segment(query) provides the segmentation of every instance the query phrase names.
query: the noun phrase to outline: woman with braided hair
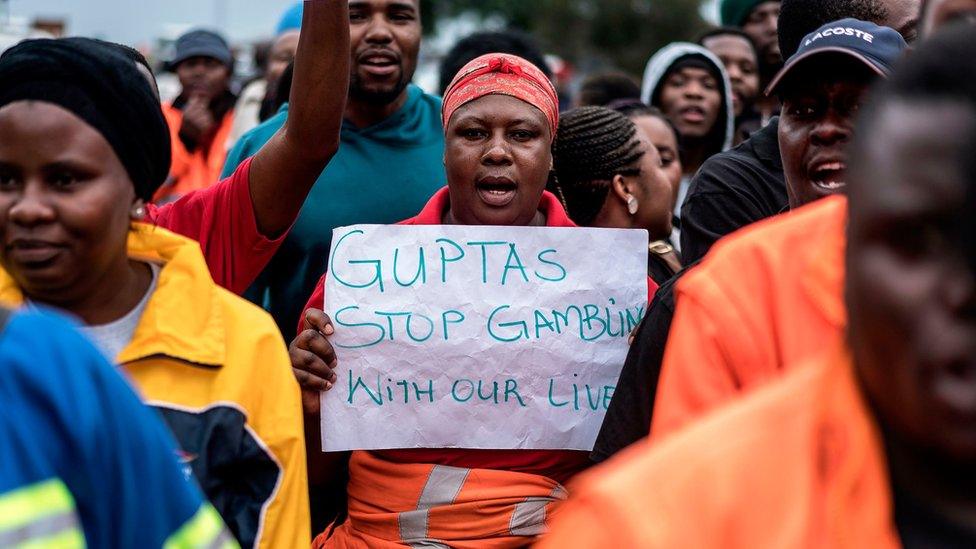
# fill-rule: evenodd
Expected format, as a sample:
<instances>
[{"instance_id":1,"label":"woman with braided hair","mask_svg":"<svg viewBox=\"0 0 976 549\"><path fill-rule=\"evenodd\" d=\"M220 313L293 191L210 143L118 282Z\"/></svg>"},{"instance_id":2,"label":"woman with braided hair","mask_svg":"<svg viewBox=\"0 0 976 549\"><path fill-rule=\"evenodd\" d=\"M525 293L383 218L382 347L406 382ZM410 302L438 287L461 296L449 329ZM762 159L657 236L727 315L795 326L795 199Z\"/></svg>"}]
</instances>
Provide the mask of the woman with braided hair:
<instances>
[{"instance_id":1,"label":"woman with braided hair","mask_svg":"<svg viewBox=\"0 0 976 549\"><path fill-rule=\"evenodd\" d=\"M550 190L562 201L571 219L580 226L647 229L651 243L648 264L648 275L660 285L680 269L680 262L667 240L672 228L673 189L662 169L662 161L657 149L627 116L603 107L580 107L562 116L553 149L555 177L549 181Z\"/></svg>"}]
</instances>

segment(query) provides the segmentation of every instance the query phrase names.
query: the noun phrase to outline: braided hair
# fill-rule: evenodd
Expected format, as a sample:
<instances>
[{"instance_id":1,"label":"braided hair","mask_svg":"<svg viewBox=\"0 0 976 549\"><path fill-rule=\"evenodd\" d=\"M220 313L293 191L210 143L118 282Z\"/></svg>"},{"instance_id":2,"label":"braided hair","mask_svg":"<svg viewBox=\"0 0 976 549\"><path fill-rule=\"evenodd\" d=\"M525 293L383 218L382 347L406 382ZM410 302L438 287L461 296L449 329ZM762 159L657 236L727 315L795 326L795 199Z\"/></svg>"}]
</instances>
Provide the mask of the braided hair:
<instances>
[{"instance_id":1,"label":"braided hair","mask_svg":"<svg viewBox=\"0 0 976 549\"><path fill-rule=\"evenodd\" d=\"M633 122L620 113L603 107L588 106L575 109L561 117L556 139L553 144L554 176L549 183L549 190L559 197L572 220L580 225L586 226L592 223L603 207L610 192L612 180L616 175L636 175L640 174L639 163L645 151L640 142L636 127Z\"/></svg>"}]
</instances>

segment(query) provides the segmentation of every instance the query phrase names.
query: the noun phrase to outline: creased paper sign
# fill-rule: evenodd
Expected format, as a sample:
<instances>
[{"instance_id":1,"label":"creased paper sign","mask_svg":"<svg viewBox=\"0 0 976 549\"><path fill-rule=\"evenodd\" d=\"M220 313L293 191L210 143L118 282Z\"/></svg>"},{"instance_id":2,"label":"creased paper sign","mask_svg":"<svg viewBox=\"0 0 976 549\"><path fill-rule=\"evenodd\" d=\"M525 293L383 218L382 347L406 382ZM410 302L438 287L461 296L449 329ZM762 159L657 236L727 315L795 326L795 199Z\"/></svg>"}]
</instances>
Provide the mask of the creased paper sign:
<instances>
[{"instance_id":1,"label":"creased paper sign","mask_svg":"<svg viewBox=\"0 0 976 549\"><path fill-rule=\"evenodd\" d=\"M326 286L326 309L336 328L331 340L338 354L337 384L322 396L323 450L418 448L523 449L592 449L628 349L628 335L641 319L647 306L647 231L638 230L530 227L360 225L335 229Z\"/></svg>"}]
</instances>

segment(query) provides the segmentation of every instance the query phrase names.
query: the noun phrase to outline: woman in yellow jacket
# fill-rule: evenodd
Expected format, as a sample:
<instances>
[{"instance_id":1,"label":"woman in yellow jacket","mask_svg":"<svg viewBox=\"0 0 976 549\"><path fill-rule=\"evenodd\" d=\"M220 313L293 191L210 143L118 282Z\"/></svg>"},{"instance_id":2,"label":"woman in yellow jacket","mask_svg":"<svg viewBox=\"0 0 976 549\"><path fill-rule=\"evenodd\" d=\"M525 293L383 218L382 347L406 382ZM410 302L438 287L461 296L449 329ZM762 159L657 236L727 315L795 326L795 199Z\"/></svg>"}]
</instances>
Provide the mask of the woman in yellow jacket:
<instances>
[{"instance_id":1,"label":"woman in yellow jacket","mask_svg":"<svg viewBox=\"0 0 976 549\"><path fill-rule=\"evenodd\" d=\"M122 368L142 397L160 412L179 442L178 456L187 475L192 474L243 547L300 547L309 545L310 528L300 396L283 342L272 320L264 312L216 285L198 243L141 221L147 217L146 203L166 177L170 157L168 131L151 87L130 60L104 45L76 40L25 41L0 57L0 196L0 302L54 307L78 316L90 338ZM312 2L306 11L307 33L302 39L305 59L320 58L306 75L312 99L323 96L320 74L347 68L348 54L329 55L322 52L347 51L348 29L347 4L340 2ZM273 173L287 183L320 171L330 151L313 149L301 123L260 152L245 173L227 186L255 190L246 180L267 181ZM231 257L234 265L248 258Z\"/></svg>"}]
</instances>

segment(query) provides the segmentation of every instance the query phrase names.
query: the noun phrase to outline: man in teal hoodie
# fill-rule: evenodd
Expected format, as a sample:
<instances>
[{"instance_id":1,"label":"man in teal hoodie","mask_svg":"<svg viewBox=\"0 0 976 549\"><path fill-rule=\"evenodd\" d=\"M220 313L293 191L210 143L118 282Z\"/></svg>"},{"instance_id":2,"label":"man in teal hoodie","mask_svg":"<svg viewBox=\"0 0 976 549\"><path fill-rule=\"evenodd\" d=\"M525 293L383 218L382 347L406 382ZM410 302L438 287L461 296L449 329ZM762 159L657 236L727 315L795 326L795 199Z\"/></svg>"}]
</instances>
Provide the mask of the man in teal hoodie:
<instances>
[{"instance_id":1,"label":"man in teal hoodie","mask_svg":"<svg viewBox=\"0 0 976 549\"><path fill-rule=\"evenodd\" d=\"M416 68L421 35L419 0L354 0L350 2L351 83L338 152L313 187L292 230L263 274L247 293L247 297L270 311L287 341L293 339L298 318L320 275L326 271L333 228L360 223L391 224L418 214L432 194L447 183L443 165L444 140L440 117L441 100L410 84ZM281 127L289 114L286 104L278 114L243 136L229 154L223 173L231 174L241 162L252 155Z\"/></svg>"}]
</instances>

